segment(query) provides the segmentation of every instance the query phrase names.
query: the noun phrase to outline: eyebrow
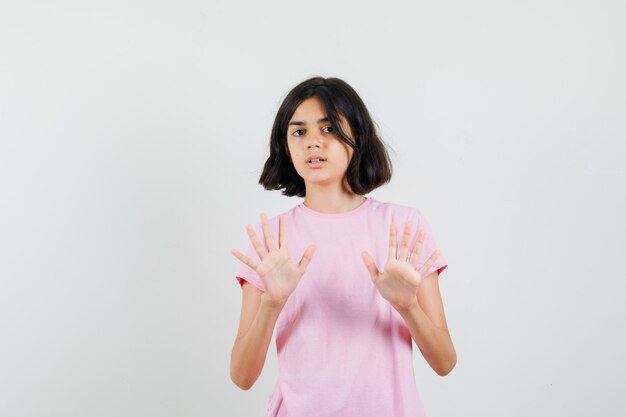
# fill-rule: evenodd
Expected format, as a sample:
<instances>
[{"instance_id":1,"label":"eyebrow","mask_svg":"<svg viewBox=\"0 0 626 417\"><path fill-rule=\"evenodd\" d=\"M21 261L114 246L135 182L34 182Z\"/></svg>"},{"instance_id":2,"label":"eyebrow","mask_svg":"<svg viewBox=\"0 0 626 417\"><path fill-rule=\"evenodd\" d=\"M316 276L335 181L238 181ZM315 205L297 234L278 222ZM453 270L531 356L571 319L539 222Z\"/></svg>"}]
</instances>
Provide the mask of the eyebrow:
<instances>
[{"instance_id":1,"label":"eyebrow","mask_svg":"<svg viewBox=\"0 0 626 417\"><path fill-rule=\"evenodd\" d=\"M288 123L288 126L295 125L299 125L301 126L307 124L303 121L293 121ZM329 120L328 117L325 117L318 119L317 123L319 124L320 123L326 122Z\"/></svg>"}]
</instances>

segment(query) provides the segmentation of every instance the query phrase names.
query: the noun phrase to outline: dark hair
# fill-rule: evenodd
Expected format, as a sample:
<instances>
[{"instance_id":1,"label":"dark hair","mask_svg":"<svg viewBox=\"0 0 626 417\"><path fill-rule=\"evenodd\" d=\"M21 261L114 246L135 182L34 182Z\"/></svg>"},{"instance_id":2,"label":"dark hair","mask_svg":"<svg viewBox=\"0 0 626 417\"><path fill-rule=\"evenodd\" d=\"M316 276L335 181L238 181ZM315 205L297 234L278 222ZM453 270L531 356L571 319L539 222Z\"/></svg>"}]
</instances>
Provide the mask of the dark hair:
<instances>
[{"instance_id":1,"label":"dark hair","mask_svg":"<svg viewBox=\"0 0 626 417\"><path fill-rule=\"evenodd\" d=\"M273 124L270 139L270 153L258 182L267 190L283 190L282 195L304 197L306 193L304 180L296 171L288 155L287 136L288 124L296 109L302 101L312 97L318 97L323 103L330 123L339 138L355 150L346 172L347 181L353 192L363 195L390 181L392 174L392 164L384 144L379 136L366 106L353 88L344 81L338 78L313 77L300 83L289 92L280 106ZM339 122L342 115L349 125L354 138L349 138L343 130Z\"/></svg>"}]
</instances>

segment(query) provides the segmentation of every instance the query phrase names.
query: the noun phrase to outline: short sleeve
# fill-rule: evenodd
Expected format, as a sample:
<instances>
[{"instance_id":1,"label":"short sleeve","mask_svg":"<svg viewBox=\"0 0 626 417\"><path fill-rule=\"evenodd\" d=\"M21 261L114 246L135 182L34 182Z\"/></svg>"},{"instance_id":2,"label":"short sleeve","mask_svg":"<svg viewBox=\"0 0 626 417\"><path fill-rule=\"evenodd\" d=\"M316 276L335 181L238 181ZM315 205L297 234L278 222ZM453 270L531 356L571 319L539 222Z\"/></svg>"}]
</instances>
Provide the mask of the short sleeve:
<instances>
[{"instance_id":1,"label":"short sleeve","mask_svg":"<svg viewBox=\"0 0 626 417\"><path fill-rule=\"evenodd\" d=\"M242 261L238 260L239 266L236 272L235 276L240 286L243 287L243 280L247 281L265 293L265 288L260 278L256 272ZM260 259L253 246L251 242L248 237L248 245L245 253L244 254L255 261L260 262ZM255 229L257 236L262 236L260 225L258 225Z\"/></svg>"},{"instance_id":2,"label":"short sleeve","mask_svg":"<svg viewBox=\"0 0 626 417\"><path fill-rule=\"evenodd\" d=\"M424 229L425 233L423 246L417 263L416 270L419 270L436 250L439 249L439 255L424 276L425 277L436 271L438 272L440 276L447 266L447 261L438 245L437 244L432 231L428 222L424 215L419 210L415 209L412 215L412 223L414 228L416 224L418 226L414 231L412 245L416 244L420 230Z\"/></svg>"}]
</instances>

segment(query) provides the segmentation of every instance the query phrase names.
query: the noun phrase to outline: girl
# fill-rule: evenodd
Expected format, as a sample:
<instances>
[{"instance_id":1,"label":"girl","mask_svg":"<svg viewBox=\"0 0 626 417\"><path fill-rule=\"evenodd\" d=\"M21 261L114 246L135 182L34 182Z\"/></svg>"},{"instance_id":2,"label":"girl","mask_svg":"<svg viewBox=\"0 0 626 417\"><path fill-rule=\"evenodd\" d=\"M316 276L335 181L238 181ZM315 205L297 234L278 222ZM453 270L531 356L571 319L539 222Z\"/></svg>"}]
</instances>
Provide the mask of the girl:
<instances>
[{"instance_id":1,"label":"girl","mask_svg":"<svg viewBox=\"0 0 626 417\"><path fill-rule=\"evenodd\" d=\"M278 381L267 402L266 417L416 417L424 415L414 380L412 357L412 339L435 372L443 377L456 365L456 353L448 331L437 277L448 266L438 249L426 219L416 208L384 202L364 196L390 180L392 171L390 159L364 104L356 92L342 79L315 77L302 82L291 90L279 108L271 133L270 154L259 181L267 190L283 190L282 195L304 197L304 202L271 219L263 212L256 227L246 225L250 241L246 254L233 249L231 253L241 261L236 277L242 289L242 306L238 332L231 354L231 379L240 389L248 390L260 376L275 326L279 371Z\"/></svg>"}]
</instances>

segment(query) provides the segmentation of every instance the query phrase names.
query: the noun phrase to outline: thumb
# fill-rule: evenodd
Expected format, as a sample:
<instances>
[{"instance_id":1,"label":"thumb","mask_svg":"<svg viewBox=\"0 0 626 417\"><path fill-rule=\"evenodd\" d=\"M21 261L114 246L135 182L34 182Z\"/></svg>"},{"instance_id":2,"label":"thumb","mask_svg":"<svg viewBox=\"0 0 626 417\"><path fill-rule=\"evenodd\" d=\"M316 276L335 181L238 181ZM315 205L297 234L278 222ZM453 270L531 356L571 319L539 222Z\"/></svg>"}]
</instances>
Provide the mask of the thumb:
<instances>
[{"instance_id":1,"label":"thumb","mask_svg":"<svg viewBox=\"0 0 626 417\"><path fill-rule=\"evenodd\" d=\"M379 272L372 258L369 254L369 253L365 251L361 253L362 259L366 267L370 273L371 278L373 282L378 278Z\"/></svg>"},{"instance_id":2,"label":"thumb","mask_svg":"<svg viewBox=\"0 0 626 417\"><path fill-rule=\"evenodd\" d=\"M302 257L298 265L298 267L303 274L308 265L312 258L316 248L315 245L309 245L302 256Z\"/></svg>"}]
</instances>

